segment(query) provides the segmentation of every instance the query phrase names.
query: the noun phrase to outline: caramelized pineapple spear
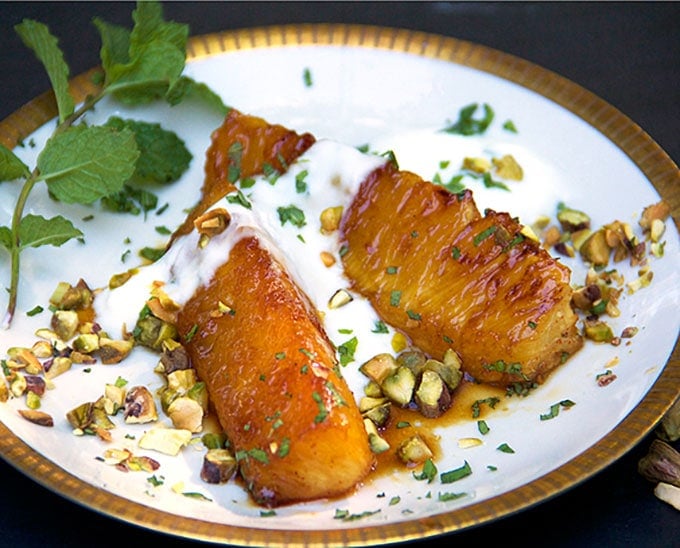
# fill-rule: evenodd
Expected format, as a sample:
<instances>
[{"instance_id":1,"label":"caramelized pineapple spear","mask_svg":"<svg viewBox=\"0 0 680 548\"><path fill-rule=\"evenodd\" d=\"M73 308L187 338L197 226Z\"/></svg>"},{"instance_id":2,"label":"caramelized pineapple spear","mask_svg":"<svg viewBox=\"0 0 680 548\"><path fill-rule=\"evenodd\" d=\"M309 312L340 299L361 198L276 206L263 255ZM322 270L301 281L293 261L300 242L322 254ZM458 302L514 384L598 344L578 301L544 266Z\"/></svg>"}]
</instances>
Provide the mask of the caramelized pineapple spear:
<instances>
[{"instance_id":1,"label":"caramelized pineapple spear","mask_svg":"<svg viewBox=\"0 0 680 548\"><path fill-rule=\"evenodd\" d=\"M201 378L205 381L218 418L235 451L241 474L256 501L269 506L341 495L355 487L373 467L373 459L364 425L353 395L339 373L334 347L328 339L313 308L280 264L255 236L246 232L233 246L225 263L218 269L209 285L201 287L179 313L178 326L180 334L195 333L185 345Z\"/></svg>"},{"instance_id":2,"label":"caramelized pineapple spear","mask_svg":"<svg viewBox=\"0 0 680 548\"><path fill-rule=\"evenodd\" d=\"M521 226L507 214L488 211L484 217L480 215L469 191L455 195L410 173L398 171L393 164L386 164L363 183L342 220L341 228L346 251L341 260L355 290L367 297L383 320L406 334L415 346L435 357L442 356L449 347L455 349L461 357L463 370L479 381L502 385L542 381L547 374L583 345L576 327L577 317L571 308L570 272L535 242L521 235Z\"/></svg>"},{"instance_id":3,"label":"caramelized pineapple spear","mask_svg":"<svg viewBox=\"0 0 680 548\"><path fill-rule=\"evenodd\" d=\"M225 118L221 126L214 131L211 137L211 143L206 153L205 170L205 177L201 192L201 200L190 213L185 221L175 233L173 239L192 230L194 220L202 214L213 204L228 193L235 190L237 181L262 174L285 172L290 164L310 147L316 140L310 133L299 134L280 125L273 125L258 117L243 114L233 108Z\"/></svg>"}]
</instances>

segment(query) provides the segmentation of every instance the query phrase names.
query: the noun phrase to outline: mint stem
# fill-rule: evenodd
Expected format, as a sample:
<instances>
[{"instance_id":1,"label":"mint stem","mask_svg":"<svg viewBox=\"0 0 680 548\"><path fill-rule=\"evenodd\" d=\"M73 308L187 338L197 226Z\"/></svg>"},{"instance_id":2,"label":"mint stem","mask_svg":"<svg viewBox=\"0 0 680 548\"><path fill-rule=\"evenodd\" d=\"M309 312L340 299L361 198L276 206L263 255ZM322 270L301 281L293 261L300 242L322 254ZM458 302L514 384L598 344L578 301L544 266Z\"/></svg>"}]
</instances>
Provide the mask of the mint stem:
<instances>
[{"instance_id":1,"label":"mint stem","mask_svg":"<svg viewBox=\"0 0 680 548\"><path fill-rule=\"evenodd\" d=\"M26 203L31 192L36 183L40 181L40 172L36 167L25 181L14 208L11 226L12 243L10 251L11 265L11 273L8 304L2 324L2 329L9 329L16 311L20 273L21 240L19 230ZM105 94L102 90L99 94L87 97L81 106L59 124L55 129L52 136L57 135L72 125L103 98Z\"/></svg>"},{"instance_id":2,"label":"mint stem","mask_svg":"<svg viewBox=\"0 0 680 548\"><path fill-rule=\"evenodd\" d=\"M26 180L16 202L13 214L11 227L12 243L10 251L11 263L11 276L8 305L2 326L5 330L9 327L14 316L17 302L19 281L21 244L19 232L20 223L23 215L23 211L29 195L36 182L39 180L39 173L36 167Z\"/></svg>"}]
</instances>

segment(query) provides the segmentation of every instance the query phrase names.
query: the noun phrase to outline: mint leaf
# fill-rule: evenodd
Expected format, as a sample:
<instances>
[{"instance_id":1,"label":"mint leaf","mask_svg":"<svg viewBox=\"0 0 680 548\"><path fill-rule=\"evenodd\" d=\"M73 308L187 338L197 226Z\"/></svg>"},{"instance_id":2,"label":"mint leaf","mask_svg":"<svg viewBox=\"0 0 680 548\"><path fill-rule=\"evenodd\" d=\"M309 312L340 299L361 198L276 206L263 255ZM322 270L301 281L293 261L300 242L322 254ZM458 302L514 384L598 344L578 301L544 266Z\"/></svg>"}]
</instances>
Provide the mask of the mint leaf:
<instances>
[{"instance_id":1,"label":"mint leaf","mask_svg":"<svg viewBox=\"0 0 680 548\"><path fill-rule=\"evenodd\" d=\"M0 182L5 181L9 181L23 177L28 177L30 174L30 170L13 152L1 144L0 145Z\"/></svg>"},{"instance_id":2,"label":"mint leaf","mask_svg":"<svg viewBox=\"0 0 680 548\"><path fill-rule=\"evenodd\" d=\"M42 179L46 181L53 196L66 203L75 203L88 204L113 193L120 191L133 174L139 153L133 133L125 129L119 132L109 128L98 126L92 128L81 125L70 128L48 140L36 163Z\"/></svg>"},{"instance_id":3,"label":"mint leaf","mask_svg":"<svg viewBox=\"0 0 680 548\"><path fill-rule=\"evenodd\" d=\"M466 136L475 135L481 135L486 131L493 120L494 116L494 111L487 103L483 104L484 116L478 120L473 117L478 107L478 103L474 103L462 108L459 112L459 117L457 121L443 130L449 133L458 134Z\"/></svg>"},{"instance_id":4,"label":"mint leaf","mask_svg":"<svg viewBox=\"0 0 680 548\"><path fill-rule=\"evenodd\" d=\"M12 246L12 235L11 231L8 227L4 226L0 226L0 244L8 250L11 250Z\"/></svg>"},{"instance_id":5,"label":"mint leaf","mask_svg":"<svg viewBox=\"0 0 680 548\"><path fill-rule=\"evenodd\" d=\"M26 46L30 48L45 67L56 97L60 123L74 112L74 100L70 94L68 82L69 74L69 68L64 60L62 52L58 45L58 41L49 31L47 25L26 18L22 23L14 27Z\"/></svg>"},{"instance_id":6,"label":"mint leaf","mask_svg":"<svg viewBox=\"0 0 680 548\"><path fill-rule=\"evenodd\" d=\"M289 222L296 227L301 228L306 225L306 221L304 212L301 209L294 205L290 205L286 207L278 207L277 210L282 227L287 222Z\"/></svg>"},{"instance_id":7,"label":"mint leaf","mask_svg":"<svg viewBox=\"0 0 680 548\"><path fill-rule=\"evenodd\" d=\"M111 79L106 89L123 103L132 105L147 103L164 97L169 87L180 75L184 67L184 54L172 46L166 43L151 43L144 48L140 55L128 64L113 66L107 75Z\"/></svg>"},{"instance_id":8,"label":"mint leaf","mask_svg":"<svg viewBox=\"0 0 680 548\"><path fill-rule=\"evenodd\" d=\"M166 99L169 104L174 106L187 99L196 99L201 101L225 117L231 109L223 101L221 97L211 89L206 84L197 82L189 77L181 76L167 92Z\"/></svg>"},{"instance_id":9,"label":"mint leaf","mask_svg":"<svg viewBox=\"0 0 680 548\"><path fill-rule=\"evenodd\" d=\"M119 192L103 197L101 203L104 209L119 213L130 213L136 215L143 211L145 215L149 211L153 210L157 207L158 199L156 195L145 190L134 188L128 185L124 185L123 189Z\"/></svg>"},{"instance_id":10,"label":"mint leaf","mask_svg":"<svg viewBox=\"0 0 680 548\"><path fill-rule=\"evenodd\" d=\"M74 227L73 224L62 216L58 216L48 219L37 215L29 214L21 219L19 229L19 236L22 250L27 247L39 247L45 245L59 246L71 239L83 236L82 232Z\"/></svg>"},{"instance_id":11,"label":"mint leaf","mask_svg":"<svg viewBox=\"0 0 680 548\"><path fill-rule=\"evenodd\" d=\"M129 54L130 44L130 30L124 27L111 24L99 18L94 18L93 23L99 32L102 44L100 51L100 56L105 73L108 73L115 64L127 64L130 60Z\"/></svg>"},{"instance_id":12,"label":"mint leaf","mask_svg":"<svg viewBox=\"0 0 680 548\"><path fill-rule=\"evenodd\" d=\"M129 104L140 104L164 97L180 77L185 65L186 55L185 51L189 26L163 20L161 6L156 2L139 2L133 13L134 27L128 36L117 27L107 24L100 20L95 22L106 41L105 46L102 50L102 58L106 75L106 89L122 102ZM125 49L127 44L128 50L125 56Z\"/></svg>"},{"instance_id":13,"label":"mint leaf","mask_svg":"<svg viewBox=\"0 0 680 548\"><path fill-rule=\"evenodd\" d=\"M118 117L111 117L104 126L119 130L127 129L133 132L140 154L133 177L135 182L169 183L178 180L189 166L192 156L185 144L174 132L163 129L160 124L131 120L125 120Z\"/></svg>"},{"instance_id":14,"label":"mint leaf","mask_svg":"<svg viewBox=\"0 0 680 548\"><path fill-rule=\"evenodd\" d=\"M130 38L130 57L136 57L138 48L142 48L146 45L156 41L166 42L181 51L185 52L189 26L171 21L163 20L162 5L158 2L142 1L137 3L137 7L132 14L134 25Z\"/></svg>"}]
</instances>

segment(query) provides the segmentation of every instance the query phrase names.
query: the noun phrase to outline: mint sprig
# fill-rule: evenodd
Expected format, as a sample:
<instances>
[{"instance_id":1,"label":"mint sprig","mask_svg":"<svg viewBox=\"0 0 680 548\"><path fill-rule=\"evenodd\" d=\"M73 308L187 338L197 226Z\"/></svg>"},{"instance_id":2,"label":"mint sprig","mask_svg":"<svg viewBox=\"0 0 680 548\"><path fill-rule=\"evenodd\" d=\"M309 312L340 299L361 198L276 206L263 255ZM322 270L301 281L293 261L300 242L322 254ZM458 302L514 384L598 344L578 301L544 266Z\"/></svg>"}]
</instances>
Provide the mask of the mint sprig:
<instances>
[{"instance_id":1,"label":"mint sprig","mask_svg":"<svg viewBox=\"0 0 680 548\"><path fill-rule=\"evenodd\" d=\"M219 96L206 86L182 75L185 66L188 29L186 25L164 20L159 2L140 1L131 15L134 23L132 30L95 18L93 22L100 34L102 45L100 52L102 71L102 86L77 107L69 89L69 69L57 40L43 23L27 19L15 27L24 44L32 50L47 72L55 95L59 122L37 158L36 166L31 170L12 151L0 144L0 182L24 181L15 204L10 226L0 226L0 246L8 250L11 262L11 275L8 304L3 326L9 328L16 309L19 283L20 255L25 248L47 245L59 246L74 238L81 238L84 234L62 215L48 219L39 215L23 213L35 184L45 183L52 197L64 203L89 204L121 193L130 183L165 183L178 179L188 166L191 155L178 137L154 124L113 119L101 126L89 126L80 119L108 94L126 105L142 105L161 98L173 106L188 98L197 98L224 115L228 109ZM151 140L155 146L147 146Z\"/></svg>"},{"instance_id":2,"label":"mint sprig","mask_svg":"<svg viewBox=\"0 0 680 548\"><path fill-rule=\"evenodd\" d=\"M47 25L31 20L25 20L14 28L26 46L33 50L35 54L45 67L53 89L55 93L59 115L59 121L62 122L74 112L75 104L73 99L68 90L69 68L58 45L57 39L50 33Z\"/></svg>"}]
</instances>

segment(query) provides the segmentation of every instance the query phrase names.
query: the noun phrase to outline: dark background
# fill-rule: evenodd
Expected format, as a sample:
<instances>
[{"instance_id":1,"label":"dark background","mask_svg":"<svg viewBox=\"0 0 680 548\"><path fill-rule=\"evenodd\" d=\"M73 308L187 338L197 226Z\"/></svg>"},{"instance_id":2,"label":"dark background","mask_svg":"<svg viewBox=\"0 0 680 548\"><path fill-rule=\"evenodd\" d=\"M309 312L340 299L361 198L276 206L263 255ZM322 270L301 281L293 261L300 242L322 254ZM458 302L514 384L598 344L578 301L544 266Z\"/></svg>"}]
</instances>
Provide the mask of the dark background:
<instances>
[{"instance_id":1,"label":"dark background","mask_svg":"<svg viewBox=\"0 0 680 548\"><path fill-rule=\"evenodd\" d=\"M190 24L191 35L270 24L329 22L358 23L415 29L464 39L510 53L558 73L587 88L634 120L678 163L680 159L679 129L680 109L680 4L671 2L616 3L522 2L481 3L473 2L278 2L165 2L165 18ZM680 546L680 512L653 497L653 485L637 475L637 461L648 451L651 435L612 466L580 485L536 507L484 526L448 535L445 540L467 544L516 541L555 546ZM122 2L0 2L0 120L50 87L41 67L12 30L25 17L45 22L59 39L74 76L98 64L99 38L89 20L98 15L110 22L130 26L133 4ZM0 546L62 546L66 547L139 545L162 542L165 547L201 545L192 541L165 536L102 516L51 493L0 460Z\"/></svg>"}]
</instances>

